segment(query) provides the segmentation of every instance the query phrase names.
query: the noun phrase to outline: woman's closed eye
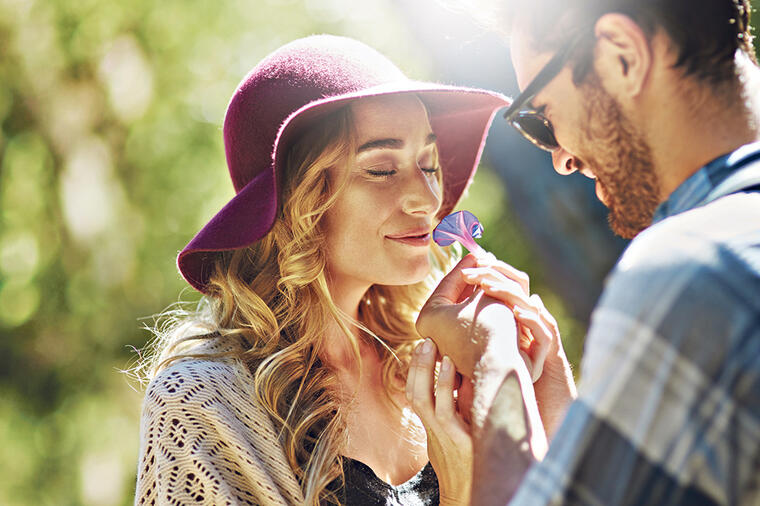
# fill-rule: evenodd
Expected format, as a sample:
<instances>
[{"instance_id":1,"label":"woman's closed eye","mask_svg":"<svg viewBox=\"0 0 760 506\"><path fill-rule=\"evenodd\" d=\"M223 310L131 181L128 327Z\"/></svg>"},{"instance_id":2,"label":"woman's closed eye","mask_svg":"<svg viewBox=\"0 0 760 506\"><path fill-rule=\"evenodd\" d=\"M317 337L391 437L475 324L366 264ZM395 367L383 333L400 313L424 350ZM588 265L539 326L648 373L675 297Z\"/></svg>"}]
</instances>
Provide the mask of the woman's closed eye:
<instances>
[{"instance_id":1,"label":"woman's closed eye","mask_svg":"<svg viewBox=\"0 0 760 506\"><path fill-rule=\"evenodd\" d=\"M382 165L380 166L374 166L364 169L364 173L372 178L382 179L386 179L397 174L399 169L392 165ZM441 168L432 165L431 167L419 167L419 170L426 174L428 176L436 175Z\"/></svg>"},{"instance_id":2,"label":"woman's closed eye","mask_svg":"<svg viewBox=\"0 0 760 506\"><path fill-rule=\"evenodd\" d=\"M376 177L380 177L382 178L391 176L397 173L397 169L393 168L370 168L366 169L366 173L371 176Z\"/></svg>"}]
</instances>

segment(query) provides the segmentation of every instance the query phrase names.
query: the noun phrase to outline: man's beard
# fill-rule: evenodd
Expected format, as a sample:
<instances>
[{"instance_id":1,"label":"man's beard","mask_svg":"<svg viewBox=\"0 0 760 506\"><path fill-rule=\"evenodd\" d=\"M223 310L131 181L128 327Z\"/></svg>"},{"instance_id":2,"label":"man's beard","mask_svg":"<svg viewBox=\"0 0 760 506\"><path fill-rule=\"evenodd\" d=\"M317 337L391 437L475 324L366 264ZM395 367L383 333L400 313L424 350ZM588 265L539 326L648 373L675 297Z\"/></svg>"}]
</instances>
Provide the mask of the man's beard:
<instances>
[{"instance_id":1,"label":"man's beard","mask_svg":"<svg viewBox=\"0 0 760 506\"><path fill-rule=\"evenodd\" d=\"M613 231L624 238L632 238L651 224L654 213L660 201L659 180L655 171L650 147L623 112L615 99L600 85L598 76L592 72L581 87L587 116L584 128L585 140L588 144L581 150L590 155L578 161L583 165L587 165L597 178L605 195L605 203L609 209L608 220Z\"/></svg>"}]
</instances>

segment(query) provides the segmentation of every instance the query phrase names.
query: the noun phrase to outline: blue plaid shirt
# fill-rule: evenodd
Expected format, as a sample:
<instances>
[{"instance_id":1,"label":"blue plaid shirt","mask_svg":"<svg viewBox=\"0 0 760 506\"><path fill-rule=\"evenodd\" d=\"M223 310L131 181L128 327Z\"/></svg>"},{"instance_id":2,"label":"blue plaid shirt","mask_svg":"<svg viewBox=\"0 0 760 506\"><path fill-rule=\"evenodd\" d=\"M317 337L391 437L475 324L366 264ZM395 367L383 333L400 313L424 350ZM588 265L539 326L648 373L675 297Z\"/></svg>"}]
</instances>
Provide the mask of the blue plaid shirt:
<instances>
[{"instance_id":1,"label":"blue plaid shirt","mask_svg":"<svg viewBox=\"0 0 760 506\"><path fill-rule=\"evenodd\" d=\"M687 179L657 210L654 224L632 241L611 274L592 320L585 347L578 398L571 406L545 460L530 469L511 504L663 505L668 504L694 505L709 504L760 505L760 142L715 160ZM738 191L752 186L755 191Z\"/></svg>"}]
</instances>

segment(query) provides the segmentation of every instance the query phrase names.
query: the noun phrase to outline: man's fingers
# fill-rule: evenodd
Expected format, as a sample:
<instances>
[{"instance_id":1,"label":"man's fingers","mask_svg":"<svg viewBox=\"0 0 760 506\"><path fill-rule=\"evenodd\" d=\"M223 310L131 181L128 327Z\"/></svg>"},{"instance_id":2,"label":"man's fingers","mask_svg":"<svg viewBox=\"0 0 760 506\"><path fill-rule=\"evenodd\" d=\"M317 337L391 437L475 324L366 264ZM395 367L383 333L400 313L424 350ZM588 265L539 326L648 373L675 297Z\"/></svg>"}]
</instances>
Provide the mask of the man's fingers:
<instances>
[{"instance_id":1,"label":"man's fingers","mask_svg":"<svg viewBox=\"0 0 760 506\"><path fill-rule=\"evenodd\" d=\"M534 383L540 376L540 372L536 373L534 367L533 361L527 353L520 348L519 353L531 375L531 378Z\"/></svg>"},{"instance_id":2,"label":"man's fingers","mask_svg":"<svg viewBox=\"0 0 760 506\"><path fill-rule=\"evenodd\" d=\"M544 323L539 313L516 307L514 311L515 316L518 322L529 329L534 339L530 349L533 363L533 381L536 381L542 372L544 363L547 356L553 340L559 338Z\"/></svg>"},{"instance_id":3,"label":"man's fingers","mask_svg":"<svg viewBox=\"0 0 760 506\"><path fill-rule=\"evenodd\" d=\"M533 294L530 298L532 302L533 306L538 308L543 322L554 334L556 338L559 338L559 328L556 320L550 312L546 308L540 296Z\"/></svg>"},{"instance_id":4,"label":"man's fingers","mask_svg":"<svg viewBox=\"0 0 760 506\"><path fill-rule=\"evenodd\" d=\"M471 290L467 282L463 279L461 270L473 267L477 264L474 255L467 255L442 279L431 295L425 306L440 304L455 304L460 302L464 299L463 292Z\"/></svg>"},{"instance_id":5,"label":"man's fingers","mask_svg":"<svg viewBox=\"0 0 760 506\"><path fill-rule=\"evenodd\" d=\"M534 307L534 302L523 290L519 283L511 279L505 277L487 268L478 268L474 269L468 269L463 275L466 282L477 285L484 290L486 294L511 307L520 306L531 310L538 311L539 307Z\"/></svg>"},{"instance_id":6,"label":"man's fingers","mask_svg":"<svg viewBox=\"0 0 760 506\"><path fill-rule=\"evenodd\" d=\"M491 267L507 277L518 283L526 294L530 294L530 279L527 273L523 272L504 262L499 260L494 256L489 257L478 258L478 267Z\"/></svg>"},{"instance_id":7,"label":"man's fingers","mask_svg":"<svg viewBox=\"0 0 760 506\"><path fill-rule=\"evenodd\" d=\"M555 337L559 337L559 331L557 321L546 308L540 296L536 294L530 294L528 290L529 284L529 279L528 275L500 261L494 259L486 263L479 263L479 267L463 269L463 276L466 282L482 287L487 294L500 300L504 303L513 307L519 307L539 313L543 322L553 333Z\"/></svg>"}]
</instances>

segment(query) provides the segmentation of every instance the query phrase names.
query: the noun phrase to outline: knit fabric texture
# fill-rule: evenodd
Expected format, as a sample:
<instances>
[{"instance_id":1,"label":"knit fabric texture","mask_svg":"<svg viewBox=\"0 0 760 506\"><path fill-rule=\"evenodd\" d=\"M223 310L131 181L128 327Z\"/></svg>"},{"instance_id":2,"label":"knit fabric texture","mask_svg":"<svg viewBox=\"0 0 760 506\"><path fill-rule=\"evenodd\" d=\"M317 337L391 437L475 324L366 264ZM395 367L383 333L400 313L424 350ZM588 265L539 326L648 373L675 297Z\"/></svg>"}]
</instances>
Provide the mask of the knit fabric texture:
<instances>
[{"instance_id":1,"label":"knit fabric texture","mask_svg":"<svg viewBox=\"0 0 760 506\"><path fill-rule=\"evenodd\" d=\"M135 505L155 505L205 504L212 505L252 504L265 506L303 504L303 498L300 486L288 463L272 422L264 409L254 401L253 378L249 370L238 359L183 359L175 362L158 373L148 385L143 406L141 424L140 453ZM209 341L192 351L210 354L229 351L233 345Z\"/></svg>"}]
</instances>

